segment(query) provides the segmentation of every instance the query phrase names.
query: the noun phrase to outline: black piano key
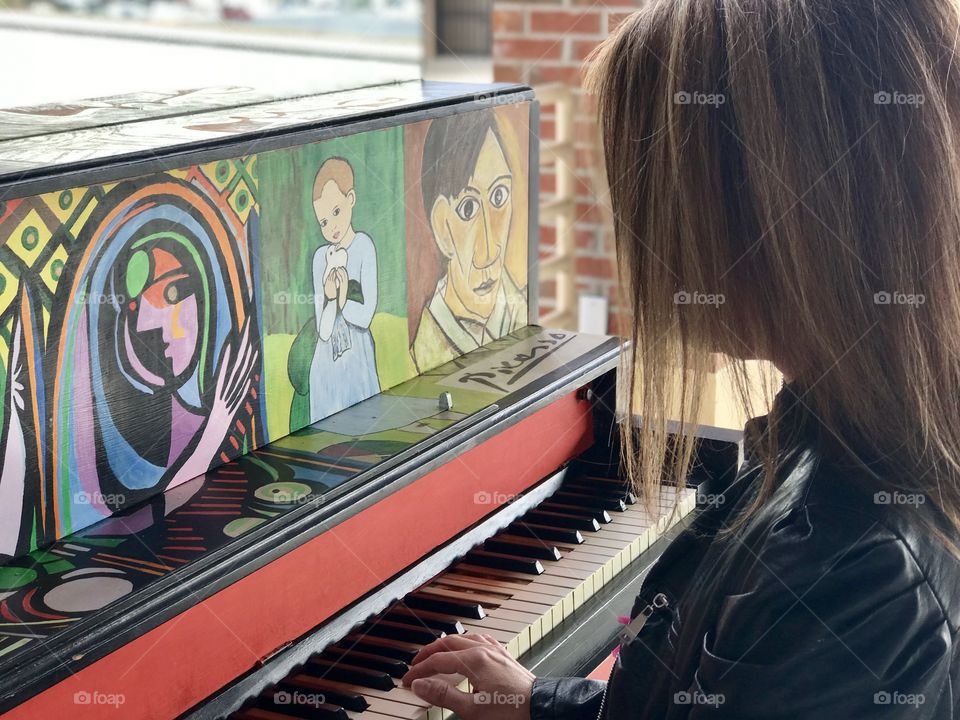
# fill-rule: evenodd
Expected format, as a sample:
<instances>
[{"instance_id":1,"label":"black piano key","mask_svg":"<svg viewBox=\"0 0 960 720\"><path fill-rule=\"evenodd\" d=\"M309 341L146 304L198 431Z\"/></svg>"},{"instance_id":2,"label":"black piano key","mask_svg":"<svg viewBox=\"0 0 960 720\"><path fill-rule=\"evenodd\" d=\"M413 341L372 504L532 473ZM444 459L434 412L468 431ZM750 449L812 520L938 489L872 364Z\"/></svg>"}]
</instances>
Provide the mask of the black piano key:
<instances>
[{"instance_id":1,"label":"black piano key","mask_svg":"<svg viewBox=\"0 0 960 720\"><path fill-rule=\"evenodd\" d=\"M581 478L576 480L572 480L563 484L562 490L571 490L575 492L583 492L606 497L617 497L622 498L627 505L634 505L637 501L637 497L626 483L619 481L602 482L591 480L585 480Z\"/></svg>"},{"instance_id":2,"label":"black piano key","mask_svg":"<svg viewBox=\"0 0 960 720\"><path fill-rule=\"evenodd\" d=\"M550 500L542 503L538 507L541 511L564 513L579 516L593 517L599 524L606 524L612 521L609 515L604 509L596 509Z\"/></svg>"},{"instance_id":3,"label":"black piano key","mask_svg":"<svg viewBox=\"0 0 960 720\"><path fill-rule=\"evenodd\" d=\"M413 644L373 637L365 637L355 633L347 636L344 641L337 646L349 650L358 650L363 652L396 659L408 664L412 661L421 648Z\"/></svg>"},{"instance_id":4,"label":"black piano key","mask_svg":"<svg viewBox=\"0 0 960 720\"><path fill-rule=\"evenodd\" d=\"M561 553L555 546L541 542L535 539L517 536L501 535L487 540L484 544L484 548L493 552L512 554L523 554L536 559L551 561L560 561Z\"/></svg>"},{"instance_id":5,"label":"black piano key","mask_svg":"<svg viewBox=\"0 0 960 720\"><path fill-rule=\"evenodd\" d=\"M527 556L481 550L474 550L467 553L464 558L465 562L475 565L518 572L534 575L541 575L544 571L543 565L536 559Z\"/></svg>"},{"instance_id":6,"label":"black piano key","mask_svg":"<svg viewBox=\"0 0 960 720\"><path fill-rule=\"evenodd\" d=\"M316 687L298 684L295 675L285 679L277 684L275 691L286 692L291 699L296 697L322 694L326 703L342 707L348 711L361 712L369 708L369 703L362 695L325 688L319 691Z\"/></svg>"},{"instance_id":7,"label":"black piano key","mask_svg":"<svg viewBox=\"0 0 960 720\"><path fill-rule=\"evenodd\" d=\"M354 665L384 672L395 678L402 678L409 670L409 665L403 661L359 650L350 650L337 646L330 646L324 650L321 656L331 659L341 659Z\"/></svg>"},{"instance_id":8,"label":"black piano key","mask_svg":"<svg viewBox=\"0 0 960 720\"><path fill-rule=\"evenodd\" d=\"M460 620L453 616L443 615L422 610L416 610L400 605L396 605L383 614L385 618L393 621L422 627L425 626L449 635L464 634L465 630Z\"/></svg>"},{"instance_id":9,"label":"black piano key","mask_svg":"<svg viewBox=\"0 0 960 720\"><path fill-rule=\"evenodd\" d=\"M252 704L249 704L231 715L229 720L295 720L295 716L285 714L262 708Z\"/></svg>"},{"instance_id":10,"label":"black piano key","mask_svg":"<svg viewBox=\"0 0 960 720\"><path fill-rule=\"evenodd\" d=\"M287 716L291 718L301 718L307 720L350 720L343 707L323 702L322 693L306 693L299 691L294 695L281 690L271 690L267 689L254 700L253 707Z\"/></svg>"},{"instance_id":11,"label":"black piano key","mask_svg":"<svg viewBox=\"0 0 960 720\"><path fill-rule=\"evenodd\" d=\"M569 482L563 484L562 489L567 491L588 494L598 497L615 498L621 499L627 505L631 505L636 504L637 500L636 496L625 486L620 487L591 485L585 482Z\"/></svg>"},{"instance_id":12,"label":"black piano key","mask_svg":"<svg viewBox=\"0 0 960 720\"><path fill-rule=\"evenodd\" d=\"M361 634L410 642L422 645L426 645L441 637L445 636L446 633L422 626L417 627L412 625L382 619L378 619L367 624L360 630Z\"/></svg>"},{"instance_id":13,"label":"black piano key","mask_svg":"<svg viewBox=\"0 0 960 720\"><path fill-rule=\"evenodd\" d=\"M524 517L531 522L551 526L591 532L598 532L600 528L599 523L593 518L573 515L564 513L536 510L527 513Z\"/></svg>"},{"instance_id":14,"label":"black piano key","mask_svg":"<svg viewBox=\"0 0 960 720\"><path fill-rule=\"evenodd\" d=\"M507 531L511 534L538 539L577 545L583 543L583 538L580 532L574 529L552 527L547 525L520 520L509 526Z\"/></svg>"},{"instance_id":15,"label":"black piano key","mask_svg":"<svg viewBox=\"0 0 960 720\"><path fill-rule=\"evenodd\" d=\"M563 488L551 497L560 502L578 505L582 507L594 509L602 509L615 512L622 512L626 511L626 504L621 497L599 497L584 493L564 490Z\"/></svg>"},{"instance_id":16,"label":"black piano key","mask_svg":"<svg viewBox=\"0 0 960 720\"><path fill-rule=\"evenodd\" d=\"M337 661L333 661L314 656L301 668L301 672L307 675L383 690L392 690L395 686L393 679L389 674L380 671L367 669Z\"/></svg>"},{"instance_id":17,"label":"black piano key","mask_svg":"<svg viewBox=\"0 0 960 720\"><path fill-rule=\"evenodd\" d=\"M486 614L480 604L464 602L429 595L421 593L415 593L406 597L404 601L408 607L417 608L439 613L452 614L460 617L479 620L485 618Z\"/></svg>"}]
</instances>

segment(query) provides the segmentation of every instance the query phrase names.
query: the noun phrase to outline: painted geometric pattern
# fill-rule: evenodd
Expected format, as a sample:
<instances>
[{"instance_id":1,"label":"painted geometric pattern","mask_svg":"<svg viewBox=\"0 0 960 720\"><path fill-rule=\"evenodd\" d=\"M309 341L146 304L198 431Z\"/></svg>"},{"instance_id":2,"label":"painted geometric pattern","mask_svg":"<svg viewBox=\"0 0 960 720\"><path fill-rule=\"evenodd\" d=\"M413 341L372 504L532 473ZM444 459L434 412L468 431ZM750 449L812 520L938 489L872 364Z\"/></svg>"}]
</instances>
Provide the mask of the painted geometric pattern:
<instances>
[{"instance_id":1,"label":"painted geometric pattern","mask_svg":"<svg viewBox=\"0 0 960 720\"><path fill-rule=\"evenodd\" d=\"M252 155L131 180L124 183L72 188L0 203L0 398L0 432L10 425L10 377L19 372L20 397L43 398L21 409L20 423L26 443L37 437L26 474L20 536L16 541L7 534L0 555L9 554L14 541L18 550L29 550L113 512L125 503L92 511L83 496L89 490L78 485L76 465L66 466L66 460L93 432L91 423L75 417L75 386L83 384L82 368L74 368L77 355L57 359L59 343L83 341L83 330L92 314L92 303L104 303L106 288L91 291L95 269L68 281L84 295L78 299L64 282L65 274L79 274L94 238L90 230L131 198L156 188L170 200L170 211L163 208L164 199L145 198L139 205L126 207L123 221L155 212L162 225L176 208L185 208L186 227L206 213L225 241L217 252L231 259L205 264L214 270L222 264L238 269L232 282L231 312L242 318L251 310L254 283L248 222L252 213L258 212L256 160ZM230 427L215 458L220 463L257 445L259 409L251 397L237 415L237 425ZM68 413L64 415L52 393L58 382L65 383ZM20 338L19 367L10 368L15 332ZM202 262L196 269L206 283L212 281ZM68 432L57 441L56 427L61 427ZM104 345L106 357L116 352ZM203 234L195 242L209 242ZM116 264L110 270L116 278L118 272ZM26 356L27 344L32 348L32 356ZM162 458L153 463L164 465Z\"/></svg>"}]
</instances>

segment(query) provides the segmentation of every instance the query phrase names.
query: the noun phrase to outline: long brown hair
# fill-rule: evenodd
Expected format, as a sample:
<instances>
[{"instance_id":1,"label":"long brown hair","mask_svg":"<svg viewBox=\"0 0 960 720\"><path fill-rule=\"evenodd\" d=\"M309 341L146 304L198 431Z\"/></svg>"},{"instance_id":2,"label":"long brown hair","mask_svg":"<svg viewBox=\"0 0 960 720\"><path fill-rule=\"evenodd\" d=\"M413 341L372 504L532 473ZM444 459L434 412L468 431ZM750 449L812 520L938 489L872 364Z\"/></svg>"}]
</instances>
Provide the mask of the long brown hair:
<instances>
[{"instance_id":1,"label":"long brown hair","mask_svg":"<svg viewBox=\"0 0 960 720\"><path fill-rule=\"evenodd\" d=\"M939 507L954 527L960 527L960 168L960 87L957 80L960 15L955 0L652 0L609 37L594 58L590 81L598 106L624 297L633 312L626 407L643 419L638 441L626 434L627 469L643 489L657 486L667 445L667 416L692 423L712 352L772 359L792 374L799 400L816 419L824 437L855 460L882 458L891 489L920 494ZM690 440L682 442L672 470L681 483L690 462ZM760 502L777 487L772 468L761 485ZM746 369L739 359L738 384L745 391ZM776 422L767 436L776 443Z\"/></svg>"}]
</instances>

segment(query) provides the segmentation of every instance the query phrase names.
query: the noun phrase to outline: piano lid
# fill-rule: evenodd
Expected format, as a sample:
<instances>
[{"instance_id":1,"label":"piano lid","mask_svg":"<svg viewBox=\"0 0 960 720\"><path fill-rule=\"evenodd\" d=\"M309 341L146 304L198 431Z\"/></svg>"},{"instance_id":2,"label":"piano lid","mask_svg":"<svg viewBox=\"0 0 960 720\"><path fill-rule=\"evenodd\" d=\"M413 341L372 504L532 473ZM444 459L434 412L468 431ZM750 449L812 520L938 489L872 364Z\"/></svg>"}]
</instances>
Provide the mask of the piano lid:
<instances>
[{"instance_id":1,"label":"piano lid","mask_svg":"<svg viewBox=\"0 0 960 720\"><path fill-rule=\"evenodd\" d=\"M249 88L190 90L177 93L140 93L59 105L0 109L0 184L74 166L146 153L155 155L233 140L258 138L298 128L317 128L369 114L383 115L459 101L489 99L513 87L507 84L484 85L415 81L407 81L347 90L339 89L334 78L327 89L297 97L291 94L280 97ZM489 105L505 105L503 99Z\"/></svg>"}]
</instances>

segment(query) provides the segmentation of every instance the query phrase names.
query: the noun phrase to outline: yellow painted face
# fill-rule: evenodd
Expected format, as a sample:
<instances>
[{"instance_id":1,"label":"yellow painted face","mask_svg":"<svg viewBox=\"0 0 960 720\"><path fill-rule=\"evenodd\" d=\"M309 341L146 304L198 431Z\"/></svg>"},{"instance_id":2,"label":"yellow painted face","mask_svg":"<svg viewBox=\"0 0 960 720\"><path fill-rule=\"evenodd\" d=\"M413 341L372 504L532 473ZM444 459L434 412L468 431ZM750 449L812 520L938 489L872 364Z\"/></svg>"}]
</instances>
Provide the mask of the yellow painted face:
<instances>
[{"instance_id":1,"label":"yellow painted face","mask_svg":"<svg viewBox=\"0 0 960 720\"><path fill-rule=\"evenodd\" d=\"M321 191L320 197L314 200L313 207L324 238L330 243L334 244L341 243L352 223L352 212L356 199L355 191L352 189L345 193L342 192L335 181L329 179Z\"/></svg>"},{"instance_id":2,"label":"yellow painted face","mask_svg":"<svg viewBox=\"0 0 960 720\"><path fill-rule=\"evenodd\" d=\"M447 296L454 311L464 312L473 319L486 321L493 311L499 291L513 213L511 170L493 131L488 131L468 186L455 198L440 197L436 200L431 219L435 237L442 253L449 259Z\"/></svg>"}]
</instances>

